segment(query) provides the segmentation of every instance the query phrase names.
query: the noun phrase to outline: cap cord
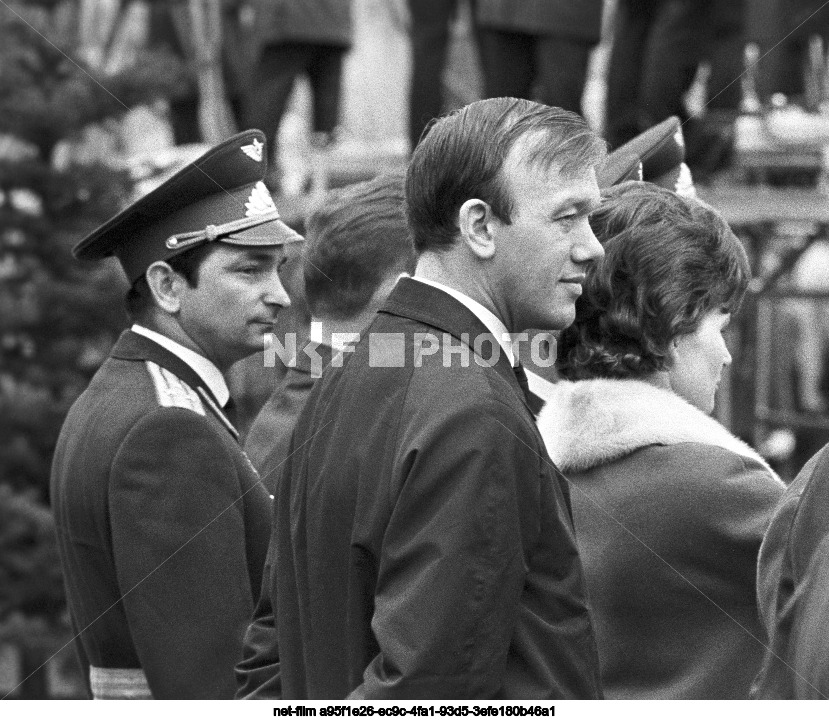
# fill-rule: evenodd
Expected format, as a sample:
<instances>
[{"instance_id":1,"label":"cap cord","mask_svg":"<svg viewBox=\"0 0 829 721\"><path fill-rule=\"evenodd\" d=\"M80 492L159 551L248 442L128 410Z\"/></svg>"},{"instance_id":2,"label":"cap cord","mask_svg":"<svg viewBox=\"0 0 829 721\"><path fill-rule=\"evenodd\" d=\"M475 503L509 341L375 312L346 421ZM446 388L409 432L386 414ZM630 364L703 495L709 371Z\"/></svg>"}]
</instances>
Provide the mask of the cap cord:
<instances>
[{"instance_id":1,"label":"cap cord","mask_svg":"<svg viewBox=\"0 0 829 721\"><path fill-rule=\"evenodd\" d=\"M180 250L205 242L211 242L241 230L249 229L265 223L281 219L277 210L271 212L259 214L231 221L218 225L209 225L201 230L184 233L178 233L168 238L165 243L166 247L171 250Z\"/></svg>"}]
</instances>

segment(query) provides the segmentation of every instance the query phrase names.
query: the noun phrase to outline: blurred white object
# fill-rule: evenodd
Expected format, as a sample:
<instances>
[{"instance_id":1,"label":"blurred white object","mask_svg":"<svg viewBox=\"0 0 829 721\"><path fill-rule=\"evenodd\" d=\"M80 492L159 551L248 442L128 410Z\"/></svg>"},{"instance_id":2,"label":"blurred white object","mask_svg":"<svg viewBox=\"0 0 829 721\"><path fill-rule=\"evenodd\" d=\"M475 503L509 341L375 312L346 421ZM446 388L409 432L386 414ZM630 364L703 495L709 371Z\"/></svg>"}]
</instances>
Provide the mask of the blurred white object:
<instances>
[{"instance_id":1,"label":"blurred white object","mask_svg":"<svg viewBox=\"0 0 829 721\"><path fill-rule=\"evenodd\" d=\"M131 157L128 162L128 167L134 183L133 201L145 195L211 148L209 144L195 143L162 148Z\"/></svg>"},{"instance_id":2,"label":"blurred white object","mask_svg":"<svg viewBox=\"0 0 829 721\"><path fill-rule=\"evenodd\" d=\"M818 113L808 112L799 107L793 105L789 105L783 108L774 110L766 115L764 119L765 126L772 137L778 142L790 145L824 145L829 143L829 115Z\"/></svg>"},{"instance_id":3,"label":"blurred white object","mask_svg":"<svg viewBox=\"0 0 829 721\"><path fill-rule=\"evenodd\" d=\"M767 150L781 145L767 128L763 118L759 115L739 115L734 122L735 147L737 151Z\"/></svg>"},{"instance_id":4,"label":"blurred white object","mask_svg":"<svg viewBox=\"0 0 829 721\"><path fill-rule=\"evenodd\" d=\"M760 455L768 460L777 461L784 461L791 457L795 450L796 440L794 432L788 428L773 430L758 449Z\"/></svg>"}]
</instances>

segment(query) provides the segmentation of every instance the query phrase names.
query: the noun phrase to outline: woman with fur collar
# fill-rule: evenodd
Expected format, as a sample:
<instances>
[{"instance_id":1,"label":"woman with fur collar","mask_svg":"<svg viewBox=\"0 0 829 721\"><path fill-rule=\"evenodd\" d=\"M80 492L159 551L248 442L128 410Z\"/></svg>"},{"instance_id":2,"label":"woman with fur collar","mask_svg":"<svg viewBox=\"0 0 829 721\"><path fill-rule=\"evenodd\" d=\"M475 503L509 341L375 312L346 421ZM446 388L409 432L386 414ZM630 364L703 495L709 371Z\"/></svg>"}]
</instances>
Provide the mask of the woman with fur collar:
<instances>
[{"instance_id":1,"label":"woman with fur collar","mask_svg":"<svg viewBox=\"0 0 829 721\"><path fill-rule=\"evenodd\" d=\"M539 424L552 459L571 481L572 506L597 637L605 692L608 698L747 698L751 681L760 666L766 641L758 615L755 591L757 555L769 518L785 487L763 459L710 416L722 370L731 360L722 333L742 299L751 274L744 248L718 213L703 204L647 183L634 182L610 188L590 221L607 254L588 274L576 307L576 321L559 339L558 366L564 381L546 387Z\"/></svg>"}]
</instances>

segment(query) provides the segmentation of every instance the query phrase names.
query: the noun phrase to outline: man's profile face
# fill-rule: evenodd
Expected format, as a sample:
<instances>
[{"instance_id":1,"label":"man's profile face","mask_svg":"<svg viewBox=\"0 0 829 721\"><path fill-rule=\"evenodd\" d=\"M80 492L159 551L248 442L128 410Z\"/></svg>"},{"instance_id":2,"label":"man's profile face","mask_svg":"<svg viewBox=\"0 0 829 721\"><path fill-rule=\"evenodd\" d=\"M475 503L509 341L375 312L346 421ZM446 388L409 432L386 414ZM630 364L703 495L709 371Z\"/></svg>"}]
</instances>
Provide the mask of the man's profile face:
<instances>
[{"instance_id":1,"label":"man's profile face","mask_svg":"<svg viewBox=\"0 0 829 721\"><path fill-rule=\"evenodd\" d=\"M209 359L222 369L239 359L263 349L264 334L271 332L280 309L291 304L278 275L287 258L283 246L238 246L216 243L199 267L196 287L186 287L180 294L181 305L178 319L181 327Z\"/></svg>"},{"instance_id":2,"label":"man's profile face","mask_svg":"<svg viewBox=\"0 0 829 721\"><path fill-rule=\"evenodd\" d=\"M588 224L588 215L601 201L594 168L588 168L577 174L562 175L557 166L528 165L524 160L525 147L520 143L512 149L501 172L514 201L511 223L494 220L496 273L499 299L503 319L511 332L520 332L530 328L542 330L560 330L570 325L575 317L575 302L581 293L586 271L589 263L602 257L604 252Z\"/></svg>"}]
</instances>

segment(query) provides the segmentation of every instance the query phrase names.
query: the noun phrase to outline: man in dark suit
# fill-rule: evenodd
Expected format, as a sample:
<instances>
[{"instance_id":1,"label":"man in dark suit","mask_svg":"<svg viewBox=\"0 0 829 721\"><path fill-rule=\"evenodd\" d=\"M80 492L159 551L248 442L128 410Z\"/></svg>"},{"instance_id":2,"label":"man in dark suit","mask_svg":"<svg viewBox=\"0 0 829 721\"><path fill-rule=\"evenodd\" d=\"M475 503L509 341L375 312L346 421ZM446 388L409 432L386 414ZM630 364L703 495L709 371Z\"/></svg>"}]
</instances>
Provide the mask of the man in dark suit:
<instances>
[{"instance_id":1,"label":"man in dark suit","mask_svg":"<svg viewBox=\"0 0 829 721\"><path fill-rule=\"evenodd\" d=\"M648 128L672 115L689 120L684 104L684 96L692 84L699 64L708 49L713 21L714 0L620 0L616 10L613 40L607 80L606 137L614 149Z\"/></svg>"},{"instance_id":2,"label":"man in dark suit","mask_svg":"<svg viewBox=\"0 0 829 721\"><path fill-rule=\"evenodd\" d=\"M297 424L275 495L271 587L278 631L269 648L245 650L271 660L273 680L257 697L308 698L600 698L598 662L570 512L567 484L548 458L525 395L526 373L511 364L515 356L508 334L530 329L561 329L572 323L586 265L603 254L586 218L600 200L594 167L603 159L604 146L578 115L524 100L501 98L474 103L438 121L414 151L405 182L407 217L419 258L414 278L401 278L377 316L340 367L330 366L313 389Z\"/></svg>"},{"instance_id":3,"label":"man in dark suit","mask_svg":"<svg viewBox=\"0 0 829 721\"><path fill-rule=\"evenodd\" d=\"M233 667L241 652L243 635L259 591L267 543L270 508L268 494L238 443L223 373L238 359L261 349L279 309L290 304L278 277L285 245L302 239L282 222L263 181L266 167L263 133L248 130L219 145L103 225L74 248L75 255L86 260L116 255L132 285L126 301L133 322L68 414L53 459L51 493L70 612L79 654L94 698L229 698L235 691Z\"/></svg>"}]
</instances>

